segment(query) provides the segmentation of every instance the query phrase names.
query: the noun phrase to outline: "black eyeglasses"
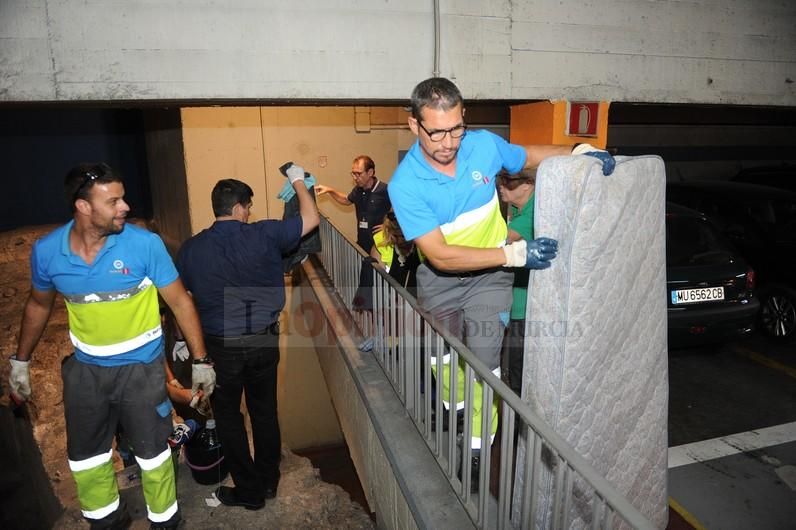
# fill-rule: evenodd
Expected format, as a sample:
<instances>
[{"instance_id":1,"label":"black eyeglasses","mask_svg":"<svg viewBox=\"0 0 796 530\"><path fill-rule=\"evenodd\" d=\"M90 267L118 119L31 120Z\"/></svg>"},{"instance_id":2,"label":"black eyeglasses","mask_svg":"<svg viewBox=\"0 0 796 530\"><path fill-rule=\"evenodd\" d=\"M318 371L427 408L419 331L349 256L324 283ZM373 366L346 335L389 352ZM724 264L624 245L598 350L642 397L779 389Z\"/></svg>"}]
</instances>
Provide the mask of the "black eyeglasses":
<instances>
[{"instance_id":1,"label":"black eyeglasses","mask_svg":"<svg viewBox=\"0 0 796 530\"><path fill-rule=\"evenodd\" d=\"M448 129L439 129L431 131L425 128L420 120L416 120L421 129L426 133L432 142L441 142L447 134L450 134L451 138L456 139L463 137L466 132L467 127L464 123Z\"/></svg>"},{"instance_id":2,"label":"black eyeglasses","mask_svg":"<svg viewBox=\"0 0 796 530\"><path fill-rule=\"evenodd\" d=\"M96 165L84 171L83 179L77 188L74 193L72 202L74 202L78 197L80 193L89 183L101 178L107 174L106 168L101 165Z\"/></svg>"}]
</instances>

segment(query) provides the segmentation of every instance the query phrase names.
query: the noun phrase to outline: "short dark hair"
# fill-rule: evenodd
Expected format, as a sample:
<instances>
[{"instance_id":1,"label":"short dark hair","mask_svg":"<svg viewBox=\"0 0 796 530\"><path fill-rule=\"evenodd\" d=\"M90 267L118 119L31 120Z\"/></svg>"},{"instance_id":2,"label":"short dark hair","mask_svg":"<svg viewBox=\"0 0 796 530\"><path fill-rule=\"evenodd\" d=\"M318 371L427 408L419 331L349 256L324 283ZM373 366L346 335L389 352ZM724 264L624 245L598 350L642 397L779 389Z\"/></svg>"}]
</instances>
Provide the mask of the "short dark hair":
<instances>
[{"instance_id":1,"label":"short dark hair","mask_svg":"<svg viewBox=\"0 0 796 530\"><path fill-rule=\"evenodd\" d=\"M372 169L375 173L375 164L373 160L369 156L365 155L360 155L354 158L354 162L361 161L363 162L365 172Z\"/></svg>"},{"instance_id":2,"label":"short dark hair","mask_svg":"<svg viewBox=\"0 0 796 530\"><path fill-rule=\"evenodd\" d=\"M107 164L103 162L97 163L81 163L71 169L67 174L64 180L64 196L72 212L75 212L75 202L79 199L87 200L91 188L96 184L105 184L113 182L123 183L123 179L121 175L115 171Z\"/></svg>"},{"instance_id":3,"label":"short dark hair","mask_svg":"<svg viewBox=\"0 0 796 530\"><path fill-rule=\"evenodd\" d=\"M234 179L222 179L217 182L212 191L211 195L211 199L214 215L218 217L231 215L234 205L239 203L243 206L249 205L254 194L252 188L247 184L241 181Z\"/></svg>"},{"instance_id":4,"label":"short dark hair","mask_svg":"<svg viewBox=\"0 0 796 530\"><path fill-rule=\"evenodd\" d=\"M448 79L440 77L433 77L420 82L414 89L411 95L410 107L412 115L416 120L421 120L421 112L424 107L428 107L445 111L451 109L460 104L463 104L463 99L461 93L456 85Z\"/></svg>"}]
</instances>

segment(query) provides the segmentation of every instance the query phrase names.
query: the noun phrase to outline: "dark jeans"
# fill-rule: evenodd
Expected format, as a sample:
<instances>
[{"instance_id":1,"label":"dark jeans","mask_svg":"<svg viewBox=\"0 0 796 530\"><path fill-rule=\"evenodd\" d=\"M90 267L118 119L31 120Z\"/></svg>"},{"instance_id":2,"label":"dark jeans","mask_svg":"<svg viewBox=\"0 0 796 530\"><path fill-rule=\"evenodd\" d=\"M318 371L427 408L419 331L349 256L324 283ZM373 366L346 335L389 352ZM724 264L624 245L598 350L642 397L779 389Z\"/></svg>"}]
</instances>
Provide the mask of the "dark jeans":
<instances>
[{"instance_id":1,"label":"dark jeans","mask_svg":"<svg viewBox=\"0 0 796 530\"><path fill-rule=\"evenodd\" d=\"M277 413L277 367L279 360L278 331L278 327L269 333L236 339L205 336L209 353L214 362L216 374L216 387L212 399L213 408L226 463L234 481L238 498L259 501L264 498L264 487L275 487L280 477L279 467L281 450L281 439ZM241 393L245 393L246 406L250 416L254 444L254 459L250 454L248 438L241 409Z\"/></svg>"},{"instance_id":2,"label":"dark jeans","mask_svg":"<svg viewBox=\"0 0 796 530\"><path fill-rule=\"evenodd\" d=\"M515 320L510 320L506 336L506 348L508 356L508 386L519 396L521 396L522 390L523 367L524 357L524 344L525 320Z\"/></svg>"}]
</instances>

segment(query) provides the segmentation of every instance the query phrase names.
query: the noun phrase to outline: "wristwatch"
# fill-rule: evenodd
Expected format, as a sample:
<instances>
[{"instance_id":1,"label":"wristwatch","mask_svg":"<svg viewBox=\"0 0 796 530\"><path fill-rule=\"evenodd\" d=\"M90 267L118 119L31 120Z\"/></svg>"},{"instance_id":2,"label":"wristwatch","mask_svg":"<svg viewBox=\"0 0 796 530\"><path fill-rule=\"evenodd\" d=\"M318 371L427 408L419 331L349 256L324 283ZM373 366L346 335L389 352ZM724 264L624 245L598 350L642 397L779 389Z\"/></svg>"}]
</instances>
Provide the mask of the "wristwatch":
<instances>
[{"instance_id":1,"label":"wristwatch","mask_svg":"<svg viewBox=\"0 0 796 530\"><path fill-rule=\"evenodd\" d=\"M192 363L195 365L206 364L212 364L212 359L207 356L197 359L193 359Z\"/></svg>"}]
</instances>

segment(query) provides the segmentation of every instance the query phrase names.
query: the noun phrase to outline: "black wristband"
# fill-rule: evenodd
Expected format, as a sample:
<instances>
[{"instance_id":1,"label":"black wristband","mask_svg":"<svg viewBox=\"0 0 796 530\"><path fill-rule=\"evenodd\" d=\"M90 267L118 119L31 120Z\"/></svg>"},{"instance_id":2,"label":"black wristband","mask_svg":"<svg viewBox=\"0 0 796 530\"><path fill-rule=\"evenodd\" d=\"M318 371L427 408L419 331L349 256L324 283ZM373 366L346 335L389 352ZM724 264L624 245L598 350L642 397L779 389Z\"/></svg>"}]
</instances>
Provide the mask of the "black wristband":
<instances>
[{"instance_id":1,"label":"black wristband","mask_svg":"<svg viewBox=\"0 0 796 530\"><path fill-rule=\"evenodd\" d=\"M206 364L212 364L212 360L207 356L206 356L199 359L193 359L192 363L195 365Z\"/></svg>"}]
</instances>

